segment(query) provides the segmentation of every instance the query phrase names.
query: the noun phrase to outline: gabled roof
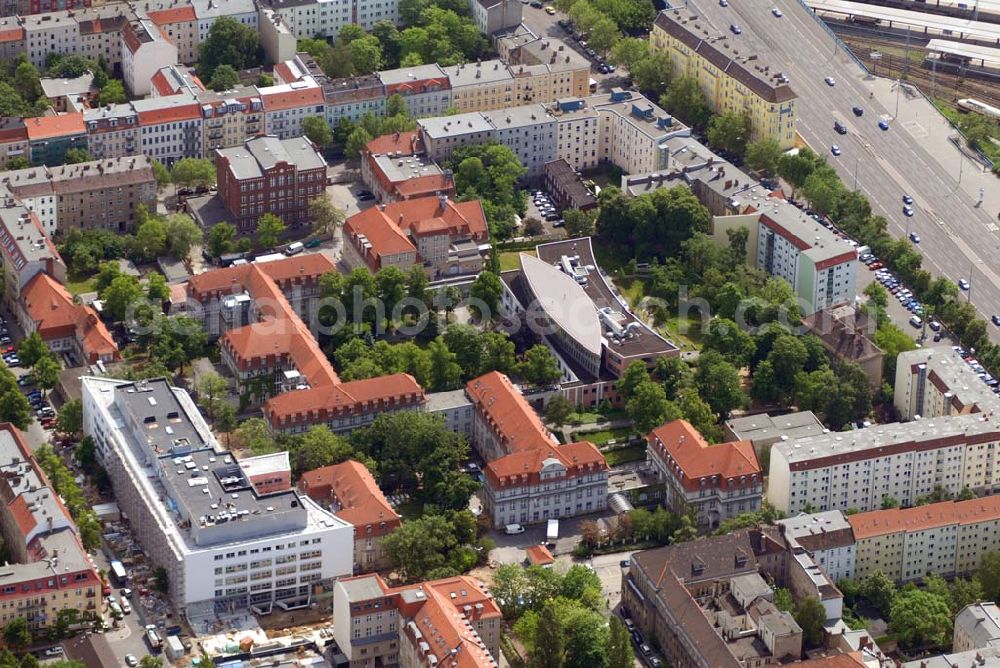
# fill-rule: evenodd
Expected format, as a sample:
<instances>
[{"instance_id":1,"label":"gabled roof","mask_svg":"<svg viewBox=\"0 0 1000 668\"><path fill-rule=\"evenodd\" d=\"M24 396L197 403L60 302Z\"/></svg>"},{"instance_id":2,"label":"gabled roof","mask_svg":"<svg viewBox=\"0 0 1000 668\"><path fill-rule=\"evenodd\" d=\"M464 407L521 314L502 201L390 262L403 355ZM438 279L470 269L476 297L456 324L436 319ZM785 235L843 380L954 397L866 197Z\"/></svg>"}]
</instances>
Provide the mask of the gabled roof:
<instances>
[{"instance_id":1,"label":"gabled roof","mask_svg":"<svg viewBox=\"0 0 1000 668\"><path fill-rule=\"evenodd\" d=\"M25 126L29 140L34 141L85 134L85 127L82 112L63 114L52 116L47 116L25 119Z\"/></svg>"},{"instance_id":2,"label":"gabled roof","mask_svg":"<svg viewBox=\"0 0 1000 668\"><path fill-rule=\"evenodd\" d=\"M181 6L161 10L147 11L146 16L156 24L161 26L171 24L186 22L192 22L197 20L193 6Z\"/></svg>"},{"instance_id":3,"label":"gabled roof","mask_svg":"<svg viewBox=\"0 0 1000 668\"><path fill-rule=\"evenodd\" d=\"M727 479L737 483L743 480L749 481L755 475L757 481L762 481L761 470L751 441L740 441L709 445L695 428L684 419L672 421L654 429L647 437L650 452L666 464L668 470L674 471L679 467L679 475L675 474L687 489L698 489L704 481L716 480L720 487Z\"/></svg>"},{"instance_id":4,"label":"gabled roof","mask_svg":"<svg viewBox=\"0 0 1000 668\"><path fill-rule=\"evenodd\" d=\"M846 517L853 531L855 540L860 540L878 536L901 532L917 532L939 527L954 525L967 525L1000 519L1000 496L988 496L964 501L947 501L908 508L897 508L859 513Z\"/></svg>"},{"instance_id":5,"label":"gabled roof","mask_svg":"<svg viewBox=\"0 0 1000 668\"><path fill-rule=\"evenodd\" d=\"M366 152L372 154L391 154L395 155L398 151L401 156L409 156L417 154L423 154L425 151L419 131L408 131L383 135L371 140L365 147Z\"/></svg>"},{"instance_id":6,"label":"gabled roof","mask_svg":"<svg viewBox=\"0 0 1000 668\"><path fill-rule=\"evenodd\" d=\"M338 517L364 531L366 526L371 526L376 533L383 523L394 528L399 525L400 517L388 502L371 473L362 463L353 460L349 460L342 463L317 469L304 473L299 482L300 489L316 501L329 501L331 496L336 498L340 508L333 511Z\"/></svg>"},{"instance_id":7,"label":"gabled roof","mask_svg":"<svg viewBox=\"0 0 1000 668\"><path fill-rule=\"evenodd\" d=\"M20 299L41 337L46 340L75 336L90 362L109 356L118 357L118 347L107 328L90 306L76 304L66 288L45 273L38 273L27 284L21 294Z\"/></svg>"}]
</instances>

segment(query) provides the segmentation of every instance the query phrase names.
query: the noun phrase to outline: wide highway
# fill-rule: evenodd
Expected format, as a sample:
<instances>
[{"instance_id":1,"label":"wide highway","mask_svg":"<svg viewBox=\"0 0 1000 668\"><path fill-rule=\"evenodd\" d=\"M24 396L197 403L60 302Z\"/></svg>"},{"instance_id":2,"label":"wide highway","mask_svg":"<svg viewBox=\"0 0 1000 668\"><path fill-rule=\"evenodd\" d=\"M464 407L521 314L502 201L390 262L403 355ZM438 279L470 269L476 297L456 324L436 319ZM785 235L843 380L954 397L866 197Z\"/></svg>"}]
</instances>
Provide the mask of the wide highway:
<instances>
[{"instance_id":1,"label":"wide highway","mask_svg":"<svg viewBox=\"0 0 1000 668\"><path fill-rule=\"evenodd\" d=\"M977 195L968 193L978 165L967 158L962 168L966 181L959 186L959 151L942 136L929 137L927 126L942 135L939 118L931 125L927 105L899 94L899 119L893 118L896 112L895 95L888 92L889 82L872 79L797 0L731 0L725 8L716 0L695 0L687 8L707 20L718 34L724 34L743 53L757 53L761 63L784 72L798 96L796 128L805 141L834 165L847 188L857 187L868 196L874 212L890 220L890 233L902 237L913 231L920 236L925 269L953 280L968 278L972 283L971 300L985 318L1000 313L1000 236L987 208L976 207ZM909 219L903 214L903 193L913 196L915 215ZM919 106L926 121L907 116L907 105ZM833 128L835 120L845 124L849 133L840 136ZM988 330L992 339L1000 342L1000 329L990 324ZM890 120L890 129L882 132L876 123L882 118ZM851 109L856 105L864 107L864 115L856 118ZM940 162L930 151L950 151ZM843 149L840 157L830 154L833 143ZM729 28L736 23L743 31L735 36ZM771 12L776 6L783 14L779 18ZM831 87L823 79L833 77L836 83Z\"/></svg>"}]
</instances>

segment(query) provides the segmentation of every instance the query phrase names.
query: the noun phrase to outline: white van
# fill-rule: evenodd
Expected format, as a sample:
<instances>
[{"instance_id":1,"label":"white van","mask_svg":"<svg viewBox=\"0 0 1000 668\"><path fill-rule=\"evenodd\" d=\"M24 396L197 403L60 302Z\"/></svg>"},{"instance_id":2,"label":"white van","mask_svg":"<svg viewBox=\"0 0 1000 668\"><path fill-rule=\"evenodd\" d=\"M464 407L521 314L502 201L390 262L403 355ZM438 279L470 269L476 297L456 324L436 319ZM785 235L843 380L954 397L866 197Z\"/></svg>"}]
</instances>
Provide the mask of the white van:
<instances>
[{"instance_id":1,"label":"white van","mask_svg":"<svg viewBox=\"0 0 1000 668\"><path fill-rule=\"evenodd\" d=\"M519 524L510 524L505 526L505 533L508 535L515 535L520 534L525 532L524 527Z\"/></svg>"},{"instance_id":2,"label":"white van","mask_svg":"<svg viewBox=\"0 0 1000 668\"><path fill-rule=\"evenodd\" d=\"M921 318L913 314L909 320L909 322L913 327L918 329L922 327L923 322Z\"/></svg>"},{"instance_id":3,"label":"white van","mask_svg":"<svg viewBox=\"0 0 1000 668\"><path fill-rule=\"evenodd\" d=\"M286 256L292 256L303 251L304 249L304 244L301 242L295 242L288 245L284 251Z\"/></svg>"}]
</instances>

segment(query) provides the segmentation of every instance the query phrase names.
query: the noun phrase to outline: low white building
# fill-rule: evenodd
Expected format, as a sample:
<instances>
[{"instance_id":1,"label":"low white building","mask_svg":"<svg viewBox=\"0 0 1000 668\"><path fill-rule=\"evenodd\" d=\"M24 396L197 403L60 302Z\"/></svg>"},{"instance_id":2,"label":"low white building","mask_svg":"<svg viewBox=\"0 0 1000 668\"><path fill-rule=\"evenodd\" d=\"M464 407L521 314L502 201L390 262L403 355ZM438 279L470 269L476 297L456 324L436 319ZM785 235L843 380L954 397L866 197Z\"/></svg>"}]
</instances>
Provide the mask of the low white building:
<instances>
[{"instance_id":1,"label":"low white building","mask_svg":"<svg viewBox=\"0 0 1000 668\"><path fill-rule=\"evenodd\" d=\"M241 463L219 445L186 391L170 386L165 379L131 382L86 376L82 380L84 431L96 441L99 459L108 472L120 508L130 519L133 533L147 555L167 570L171 600L178 609L190 613L223 612L251 608L308 606L321 591L332 591L333 580L352 573L354 528L292 488L287 454L271 455L263 462L257 458Z\"/></svg>"}]
</instances>

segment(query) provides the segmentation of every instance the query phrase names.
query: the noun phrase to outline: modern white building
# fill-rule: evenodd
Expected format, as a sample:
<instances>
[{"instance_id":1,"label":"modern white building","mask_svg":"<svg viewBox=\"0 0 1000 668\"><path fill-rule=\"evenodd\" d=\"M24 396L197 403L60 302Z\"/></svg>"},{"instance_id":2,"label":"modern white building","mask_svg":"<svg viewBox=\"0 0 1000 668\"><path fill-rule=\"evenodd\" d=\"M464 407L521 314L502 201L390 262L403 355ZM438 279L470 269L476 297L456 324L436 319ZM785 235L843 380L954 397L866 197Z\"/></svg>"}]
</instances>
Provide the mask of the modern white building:
<instances>
[{"instance_id":1,"label":"modern white building","mask_svg":"<svg viewBox=\"0 0 1000 668\"><path fill-rule=\"evenodd\" d=\"M170 386L165 379L132 382L85 376L81 381L85 433L95 440L99 459L108 472L120 509L130 520L133 533L149 558L167 570L171 598L177 609L192 613L309 605L317 593L331 590L334 578L352 574L354 528L292 488L287 453L241 461L221 448L186 391Z\"/></svg>"},{"instance_id":2,"label":"modern white building","mask_svg":"<svg viewBox=\"0 0 1000 668\"><path fill-rule=\"evenodd\" d=\"M778 521L777 523L791 549L801 548L807 550L812 556L815 562L824 569L832 582L854 579L856 550L852 529L846 517L839 511L828 511L812 514L802 514Z\"/></svg>"},{"instance_id":3,"label":"modern white building","mask_svg":"<svg viewBox=\"0 0 1000 668\"><path fill-rule=\"evenodd\" d=\"M966 360L950 347L927 347L900 353L897 358L896 375L894 389L894 404L902 419L931 418L981 412L988 413L1000 408L1000 400Z\"/></svg>"},{"instance_id":4,"label":"modern white building","mask_svg":"<svg viewBox=\"0 0 1000 668\"><path fill-rule=\"evenodd\" d=\"M975 491L994 491L1000 469L1000 429L994 420L981 413L872 426L845 432L829 433L776 443L771 448L767 498L774 507L788 514L801 512L809 506L820 511L854 509L866 511L880 508L884 499L890 496L904 506L912 506L918 497L932 494L937 487L957 496L965 487Z\"/></svg>"}]
</instances>

